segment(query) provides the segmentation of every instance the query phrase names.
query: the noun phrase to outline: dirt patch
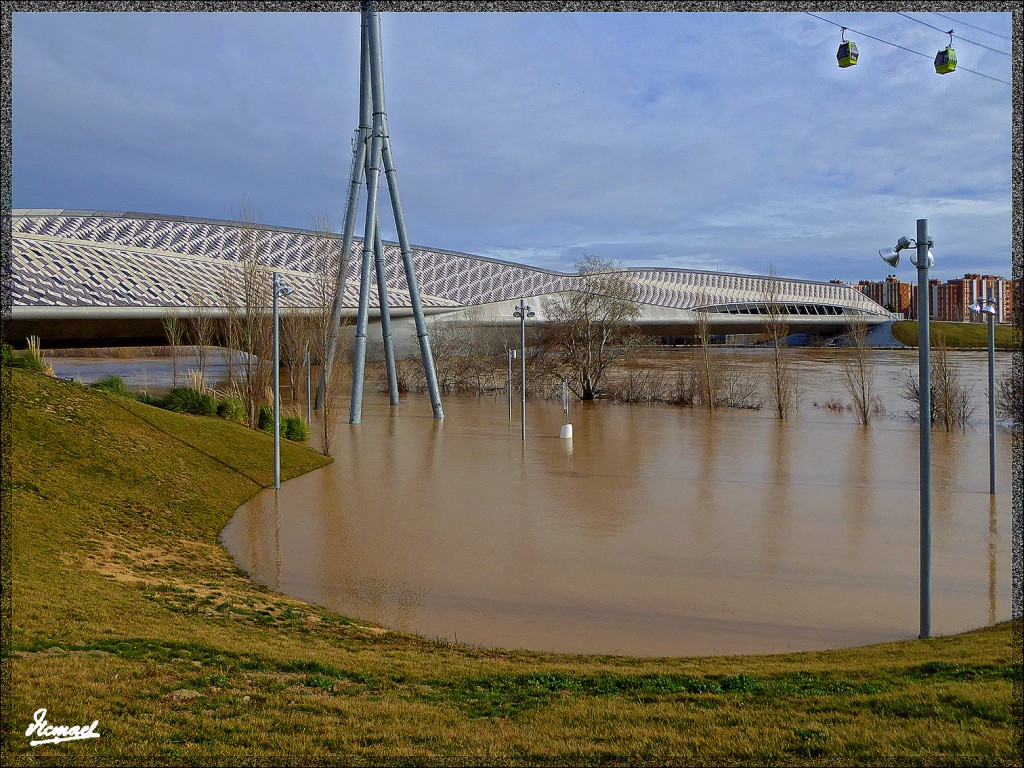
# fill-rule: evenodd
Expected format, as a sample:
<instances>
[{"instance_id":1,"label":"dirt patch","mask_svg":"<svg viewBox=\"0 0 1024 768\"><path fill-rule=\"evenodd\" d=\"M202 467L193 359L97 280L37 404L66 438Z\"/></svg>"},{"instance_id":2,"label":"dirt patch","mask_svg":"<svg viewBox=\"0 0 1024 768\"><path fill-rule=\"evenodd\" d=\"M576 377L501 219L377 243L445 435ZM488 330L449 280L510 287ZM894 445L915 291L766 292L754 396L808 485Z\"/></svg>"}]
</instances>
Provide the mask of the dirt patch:
<instances>
[{"instance_id":1,"label":"dirt patch","mask_svg":"<svg viewBox=\"0 0 1024 768\"><path fill-rule=\"evenodd\" d=\"M92 571L126 586L141 589L153 600L174 611L198 614L210 619L227 619L262 624L314 627L329 624L349 633L378 637L391 633L387 628L348 622L324 621L321 609L290 597L272 592L254 583L237 569L227 552L217 545L183 539L176 542L174 548L159 545L150 540L133 539L129 534L91 542L90 551L73 562L71 557L62 558L66 565Z\"/></svg>"}]
</instances>

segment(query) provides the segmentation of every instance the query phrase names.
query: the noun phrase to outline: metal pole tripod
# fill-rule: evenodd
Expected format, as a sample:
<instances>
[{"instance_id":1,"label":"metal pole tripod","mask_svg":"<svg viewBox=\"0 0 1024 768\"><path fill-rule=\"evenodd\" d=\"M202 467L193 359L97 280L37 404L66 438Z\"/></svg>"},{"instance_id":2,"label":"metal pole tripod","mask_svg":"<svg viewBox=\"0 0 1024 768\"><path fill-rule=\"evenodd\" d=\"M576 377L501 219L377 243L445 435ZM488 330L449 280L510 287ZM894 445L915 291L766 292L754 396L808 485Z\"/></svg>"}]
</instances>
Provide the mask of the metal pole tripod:
<instances>
[{"instance_id":1,"label":"metal pole tripod","mask_svg":"<svg viewBox=\"0 0 1024 768\"><path fill-rule=\"evenodd\" d=\"M353 166L342 246L343 250L324 363L317 394L317 407L321 407L328 375L333 366L352 236L362 177L366 180L367 198L364 228L359 310L357 316L350 423L359 423L361 416L362 394L365 366L366 332L369 298L369 268L371 256L376 251L376 267L382 326L392 406L397 404L397 383L390 329L390 315L383 265L383 250L380 244L377 197L381 165L387 180L426 380L434 417L442 420L443 413L422 305L400 199L390 140L387 130L380 37L379 15L373 11L371 0L364 0L362 10L360 130L353 156Z\"/></svg>"}]
</instances>

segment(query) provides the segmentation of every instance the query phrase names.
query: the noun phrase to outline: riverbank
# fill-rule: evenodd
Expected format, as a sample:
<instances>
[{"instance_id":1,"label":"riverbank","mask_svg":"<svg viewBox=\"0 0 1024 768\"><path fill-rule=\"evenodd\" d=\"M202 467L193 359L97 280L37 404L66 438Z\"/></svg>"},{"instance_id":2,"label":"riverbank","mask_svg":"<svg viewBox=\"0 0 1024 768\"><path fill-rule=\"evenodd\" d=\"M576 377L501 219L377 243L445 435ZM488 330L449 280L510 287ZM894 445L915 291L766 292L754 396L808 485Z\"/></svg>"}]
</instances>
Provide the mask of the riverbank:
<instances>
[{"instance_id":1,"label":"riverbank","mask_svg":"<svg viewBox=\"0 0 1024 768\"><path fill-rule=\"evenodd\" d=\"M962 323L931 321L929 325L933 344L937 334L942 334L948 347L956 349L988 349L988 329L986 323ZM995 348L1002 350L1021 350L1021 332L1008 324L1000 324L995 326ZM916 348L918 344L919 325L917 321L897 321L892 324L892 334L901 343L907 346Z\"/></svg>"},{"instance_id":2,"label":"riverbank","mask_svg":"<svg viewBox=\"0 0 1024 768\"><path fill-rule=\"evenodd\" d=\"M836 651L797 654L671 659L576 656L479 649L391 632L270 591L251 582L218 544L218 534L241 503L271 483L270 437L218 419L183 416L35 374L11 372L13 504L3 561L10 573L14 596L5 659L12 670L3 718L4 764L232 763L278 755L308 764L465 763L837 764L1014 764L1014 682L1020 684L1019 640L1010 623L957 636ZM25 729L41 706L54 724L98 723L99 739L30 748ZM283 444L283 474L287 478L316 469L328 460L298 445Z\"/></svg>"}]
</instances>

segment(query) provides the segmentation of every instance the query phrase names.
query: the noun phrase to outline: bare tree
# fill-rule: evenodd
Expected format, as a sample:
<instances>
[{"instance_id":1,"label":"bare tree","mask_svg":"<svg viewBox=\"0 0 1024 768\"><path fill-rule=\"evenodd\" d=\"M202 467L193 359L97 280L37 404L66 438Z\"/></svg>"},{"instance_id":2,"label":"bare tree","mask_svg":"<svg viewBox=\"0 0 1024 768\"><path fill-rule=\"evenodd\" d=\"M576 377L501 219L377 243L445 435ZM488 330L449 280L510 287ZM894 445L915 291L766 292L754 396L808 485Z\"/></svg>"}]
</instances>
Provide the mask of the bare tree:
<instances>
[{"instance_id":1,"label":"bare tree","mask_svg":"<svg viewBox=\"0 0 1024 768\"><path fill-rule=\"evenodd\" d=\"M785 313L785 307L780 301L782 290L781 283L770 268L762 295L764 312L763 329L771 350L768 391L769 399L779 419L785 419L796 406L798 394L796 373L792 368L787 349L786 338L790 332Z\"/></svg>"},{"instance_id":2,"label":"bare tree","mask_svg":"<svg viewBox=\"0 0 1024 768\"><path fill-rule=\"evenodd\" d=\"M851 322L850 335L850 346L842 362L843 384L853 400L854 409L862 425L868 425L873 411L877 408L877 397L875 393L875 368L868 340L868 326L861 318Z\"/></svg>"},{"instance_id":3,"label":"bare tree","mask_svg":"<svg viewBox=\"0 0 1024 768\"><path fill-rule=\"evenodd\" d=\"M966 388L961 384L958 370L949 356L944 334L937 332L931 342L929 390L930 394L930 423L942 425L946 431L951 431L954 426L965 428L974 412L974 408L969 401L973 388ZM902 397L920 407L920 392L918 379L908 371L904 374ZM909 417L918 418L918 412L910 412Z\"/></svg>"},{"instance_id":4,"label":"bare tree","mask_svg":"<svg viewBox=\"0 0 1024 768\"><path fill-rule=\"evenodd\" d=\"M225 311L223 323L220 327L220 342L226 353L226 372L228 389L235 386L235 366L240 324L240 313L239 298L241 291L239 284L238 274L232 265L226 265L221 271L221 283L220 287L221 301Z\"/></svg>"},{"instance_id":5,"label":"bare tree","mask_svg":"<svg viewBox=\"0 0 1024 768\"><path fill-rule=\"evenodd\" d=\"M281 317L280 322L281 359L287 368L291 395L291 402L295 403L298 399L298 394L301 388L300 382L303 378L306 354L311 351L311 339L310 328L315 324L311 319L297 314L292 314Z\"/></svg>"},{"instance_id":6,"label":"bare tree","mask_svg":"<svg viewBox=\"0 0 1024 768\"><path fill-rule=\"evenodd\" d=\"M718 399L718 381L716 361L710 348L712 339L710 315L706 308L697 308L695 312L695 331L701 350L702 368L700 396L709 412L713 411Z\"/></svg>"},{"instance_id":7,"label":"bare tree","mask_svg":"<svg viewBox=\"0 0 1024 768\"><path fill-rule=\"evenodd\" d=\"M758 410L764 405L760 395L760 383L757 375L752 373L744 366L724 364L719 360L718 369L718 405L734 408Z\"/></svg>"},{"instance_id":8,"label":"bare tree","mask_svg":"<svg viewBox=\"0 0 1024 768\"><path fill-rule=\"evenodd\" d=\"M628 403L646 403L667 402L673 395L673 386L665 372L644 368L630 368L621 376L609 380L607 388L610 395L618 401Z\"/></svg>"},{"instance_id":9,"label":"bare tree","mask_svg":"<svg viewBox=\"0 0 1024 768\"><path fill-rule=\"evenodd\" d=\"M1000 417L1011 421L1013 431L1020 433L1024 424L1024 393L1020 379L1011 368L1006 371L999 379L996 392L996 407Z\"/></svg>"},{"instance_id":10,"label":"bare tree","mask_svg":"<svg viewBox=\"0 0 1024 768\"><path fill-rule=\"evenodd\" d=\"M431 323L430 338L438 385L443 392L473 392L481 394L504 388L503 365L505 360L503 353L509 342L501 330L489 328L483 325L478 310L472 308L454 318L441 318Z\"/></svg>"},{"instance_id":11,"label":"bare tree","mask_svg":"<svg viewBox=\"0 0 1024 768\"><path fill-rule=\"evenodd\" d=\"M760 395L761 384L760 377L745 366L729 362L720 355L711 358L711 387L708 386L708 374L702 352L698 349L689 358L684 358L669 392L668 402L687 407L702 406L707 407L708 391L713 399L713 406L709 409L722 407L758 410L763 404Z\"/></svg>"},{"instance_id":12,"label":"bare tree","mask_svg":"<svg viewBox=\"0 0 1024 768\"><path fill-rule=\"evenodd\" d=\"M246 356L244 363L242 389L251 428L256 429L259 423L259 409L271 378L272 332L272 320L270 316L271 282L258 250L254 215L248 202L243 199L240 212L240 219L243 224L240 259L241 303L238 316L238 336L239 348Z\"/></svg>"},{"instance_id":13,"label":"bare tree","mask_svg":"<svg viewBox=\"0 0 1024 768\"><path fill-rule=\"evenodd\" d=\"M638 287L614 262L592 255L585 255L575 263L579 273L576 287L545 300L543 305L547 320L541 327L539 338L544 355L556 363L557 375L567 382L574 395L583 400L593 400L601 391L602 381L610 365L627 356L643 342L636 323L641 314Z\"/></svg>"},{"instance_id":14,"label":"bare tree","mask_svg":"<svg viewBox=\"0 0 1024 768\"><path fill-rule=\"evenodd\" d=\"M178 352L183 339L185 329L181 319L180 310L176 307L169 307L163 317L163 326L165 334L171 349L172 359L172 387L177 389L178 369Z\"/></svg>"},{"instance_id":15,"label":"bare tree","mask_svg":"<svg viewBox=\"0 0 1024 768\"><path fill-rule=\"evenodd\" d=\"M314 214L312 229L318 233L314 249L314 268L317 274L313 311L305 327L308 334L307 344L312 354L322 366L327 359L327 346L329 335L333 302L337 284L337 273L341 255L340 242L333 232L333 225L327 212L321 209ZM341 390L341 361L347 357L346 347L349 341L347 336L339 333L333 367L325 376L325 388L320 412L322 431L322 451L325 456L332 455L336 426L338 398Z\"/></svg>"},{"instance_id":16,"label":"bare tree","mask_svg":"<svg viewBox=\"0 0 1024 768\"><path fill-rule=\"evenodd\" d=\"M937 419L948 433L953 426L966 427L974 409L970 404L970 395L973 388L965 388L961 383L958 369L950 358L944 335L938 331L934 344L931 369L932 373L933 391L936 401Z\"/></svg>"},{"instance_id":17,"label":"bare tree","mask_svg":"<svg viewBox=\"0 0 1024 768\"><path fill-rule=\"evenodd\" d=\"M215 335L215 327L214 320L210 313L210 302L205 290L199 287L189 292L189 298L191 305L189 312L189 335L194 347L198 368L199 375L205 378L208 360L209 347L213 342Z\"/></svg>"}]
</instances>

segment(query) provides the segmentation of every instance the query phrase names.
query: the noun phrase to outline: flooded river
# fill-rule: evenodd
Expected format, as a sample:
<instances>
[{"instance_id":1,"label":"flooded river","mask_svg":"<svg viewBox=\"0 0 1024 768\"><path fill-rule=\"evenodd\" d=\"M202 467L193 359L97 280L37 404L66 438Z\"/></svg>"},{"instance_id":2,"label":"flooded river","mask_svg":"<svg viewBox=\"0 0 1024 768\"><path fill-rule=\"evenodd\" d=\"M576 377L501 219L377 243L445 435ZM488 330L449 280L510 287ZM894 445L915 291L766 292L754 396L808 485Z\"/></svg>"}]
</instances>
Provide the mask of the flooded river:
<instances>
[{"instance_id":1,"label":"flooded river","mask_svg":"<svg viewBox=\"0 0 1024 768\"><path fill-rule=\"evenodd\" d=\"M777 652L850 646L916 637L918 629L918 425L898 416L878 418L866 429L850 414L813 407L832 398L846 402L835 350L796 351L801 393L799 410L785 423L762 411L704 410L601 402L572 406L573 441L557 438L565 419L559 402L529 401L527 441L521 442L517 401L511 424L505 397L446 397L444 422L432 420L426 396L409 395L397 409L368 387L361 425L338 424L334 464L258 495L238 511L221 536L236 561L260 583L353 617L418 634L488 646L571 652L670 655ZM932 633L947 634L994 623L1010 616L1011 547L1010 432L998 430L998 495L988 495L986 353L954 354L977 409L967 431L933 432ZM899 395L902 371L917 371L915 350L875 352L882 402L893 415L908 409ZM761 364L760 351L741 352L752 367ZM61 360L52 362L60 375L73 375ZM1005 352L996 361L1001 371L1011 363Z\"/></svg>"}]
</instances>

